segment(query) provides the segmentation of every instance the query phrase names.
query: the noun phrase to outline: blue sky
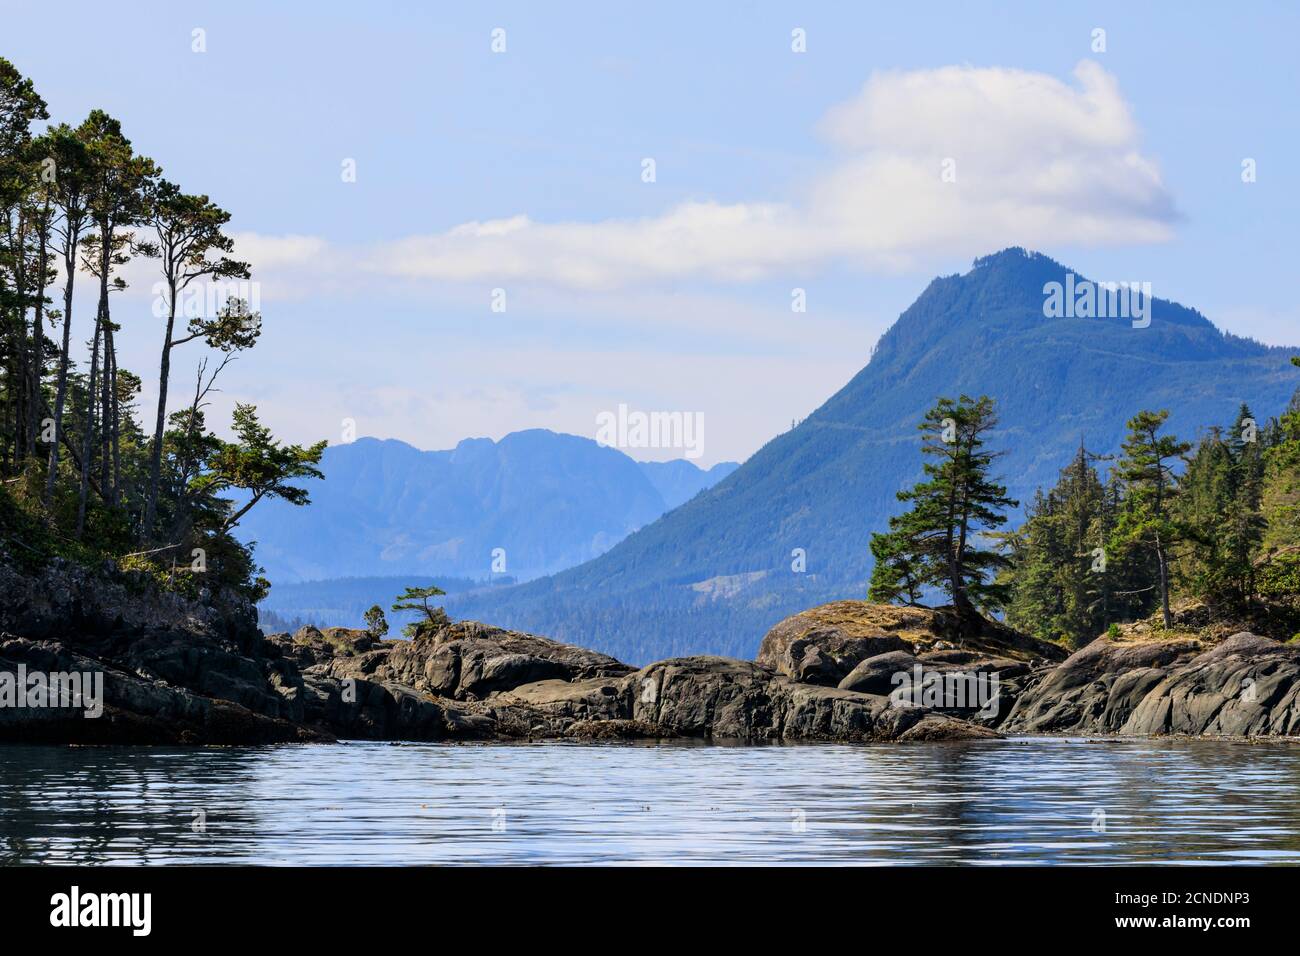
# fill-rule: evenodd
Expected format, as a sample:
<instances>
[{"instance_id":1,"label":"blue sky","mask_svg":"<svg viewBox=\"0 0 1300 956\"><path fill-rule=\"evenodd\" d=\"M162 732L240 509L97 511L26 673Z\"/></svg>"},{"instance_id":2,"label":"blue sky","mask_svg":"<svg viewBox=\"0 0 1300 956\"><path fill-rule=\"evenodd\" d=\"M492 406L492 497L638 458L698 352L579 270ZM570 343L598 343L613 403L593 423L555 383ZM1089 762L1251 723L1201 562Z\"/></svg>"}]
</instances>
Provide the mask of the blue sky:
<instances>
[{"instance_id":1,"label":"blue sky","mask_svg":"<svg viewBox=\"0 0 1300 956\"><path fill-rule=\"evenodd\" d=\"M253 261L266 323L262 344L227 371L218 405L252 399L286 438L337 440L345 417L363 434L400 438L427 449L534 426L594 436L597 414L619 407L697 412L705 419L704 463L742 458L828 397L867 361L873 342L935 274L965 271L972 257L1014 243L1036 248L1095 278L1151 281L1155 295L1196 307L1222 327L1275 344L1300 343L1291 274L1299 202L1294 163L1297 13L1281 4L926 4L652 4L460 5L317 3L301 9L229 1L221 4L66 4L52 24L48 5L4 3L1 53L35 81L56 119L76 122L95 106L117 115L135 144L187 190L207 193L232 213L240 254ZM139 265L113 316L124 325L122 363L151 378L161 331L149 313L150 266ZM184 381L201 355L192 344L176 358ZM955 159L956 182L937 186L945 158ZM806 289L808 312L790 311L794 287ZM792 29L806 30L807 53L791 52ZM1257 182L1241 182L1242 159L1256 160ZM491 311L492 289L506 289L506 312ZM505 53L491 51L493 29L505 29ZM343 160L356 160L356 182L342 182ZM192 52L194 29L204 30L206 53ZM654 158L655 182L642 181L643 159ZM1093 51L1093 29L1105 29L1106 51ZM679 457L673 449L648 449L636 457Z\"/></svg>"}]
</instances>

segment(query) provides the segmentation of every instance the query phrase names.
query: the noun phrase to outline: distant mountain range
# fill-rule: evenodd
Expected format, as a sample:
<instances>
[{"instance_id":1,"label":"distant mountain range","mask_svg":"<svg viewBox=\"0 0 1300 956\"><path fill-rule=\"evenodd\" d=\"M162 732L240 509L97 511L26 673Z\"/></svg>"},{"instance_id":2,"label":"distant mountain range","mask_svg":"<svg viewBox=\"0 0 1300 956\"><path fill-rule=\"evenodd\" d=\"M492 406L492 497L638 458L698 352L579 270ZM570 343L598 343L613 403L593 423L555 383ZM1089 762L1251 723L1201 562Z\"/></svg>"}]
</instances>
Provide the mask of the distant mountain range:
<instances>
[{"instance_id":1,"label":"distant mountain range","mask_svg":"<svg viewBox=\"0 0 1300 956\"><path fill-rule=\"evenodd\" d=\"M1117 452L1129 418L1143 408L1170 410L1169 430L1188 439L1213 424L1230 424L1245 401L1262 421L1281 412L1300 380L1288 360L1294 349L1274 348L1220 332L1200 312L1163 299L1152 300L1147 327L1128 316L1093 318L1046 305L1051 282L1073 291L1087 281L1046 256L1010 249L976 260L970 272L935 279L880 340L865 368L800 425L774 438L733 474L582 566L517 586L454 596L447 606L453 614L549 635L642 663L678 654L713 652L751 658L767 628L788 613L834 597L863 597L870 570L869 537L900 507L894 493L918 480L921 464L916 424L937 397L988 394L996 398L1001 424L992 441L1006 451L997 468L1013 496L1027 502L1038 487L1051 485L1081 439L1095 452Z\"/></svg>"},{"instance_id":2,"label":"distant mountain range","mask_svg":"<svg viewBox=\"0 0 1300 956\"><path fill-rule=\"evenodd\" d=\"M327 449L321 465L326 480L308 482L313 503L300 509L275 500L253 509L236 530L241 540L257 542L256 557L274 585L346 577L457 577L480 581L531 578L565 569L600 555L629 534L724 478L739 466L728 461L704 471L690 461L640 462L590 439L543 430L525 430L500 439L466 439L449 451L421 451L401 441L366 438Z\"/></svg>"}]
</instances>

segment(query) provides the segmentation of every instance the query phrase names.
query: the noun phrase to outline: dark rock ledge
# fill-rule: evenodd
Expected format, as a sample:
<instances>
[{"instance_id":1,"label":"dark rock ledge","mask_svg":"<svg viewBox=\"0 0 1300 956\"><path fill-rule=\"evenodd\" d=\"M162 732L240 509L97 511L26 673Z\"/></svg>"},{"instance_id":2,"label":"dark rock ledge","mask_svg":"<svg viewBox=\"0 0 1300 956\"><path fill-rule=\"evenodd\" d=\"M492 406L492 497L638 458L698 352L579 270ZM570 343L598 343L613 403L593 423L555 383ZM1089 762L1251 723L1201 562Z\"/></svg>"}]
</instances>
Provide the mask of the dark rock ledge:
<instances>
[{"instance_id":1,"label":"dark rock ledge","mask_svg":"<svg viewBox=\"0 0 1300 956\"><path fill-rule=\"evenodd\" d=\"M103 716L88 719L75 709L0 706L0 740L29 742L238 744L347 738L379 740L713 738L756 740L890 741L980 739L998 736L986 727L936 709L891 702L887 695L802 680L765 663L701 656L660 661L639 670L597 652L475 622L454 622L414 640L376 641L363 631L333 628L262 637L252 607L210 598L190 603L131 576L56 563L38 578L24 577L0 564L0 671L103 673Z\"/></svg>"},{"instance_id":2,"label":"dark rock ledge","mask_svg":"<svg viewBox=\"0 0 1300 956\"><path fill-rule=\"evenodd\" d=\"M103 673L103 715L91 720L75 709L0 706L0 742L241 744L355 739L394 740L626 739L683 737L763 741L937 741L989 739L1007 732L1158 734L1290 735L1300 731L1300 650L1252 635L1238 635L1207 651L1194 642L1095 643L1063 661L1064 651L995 625L962 643L945 612L843 601L785 619L766 636L756 662L704 656L669 659L637 669L595 651L470 621L447 624L414 640L376 641L363 631L331 627L263 637L251 605L212 599L190 603L127 575L56 564L36 580L0 566L0 671ZM998 698L990 709L944 701L899 702L890 697L900 674L997 675Z\"/></svg>"}]
</instances>

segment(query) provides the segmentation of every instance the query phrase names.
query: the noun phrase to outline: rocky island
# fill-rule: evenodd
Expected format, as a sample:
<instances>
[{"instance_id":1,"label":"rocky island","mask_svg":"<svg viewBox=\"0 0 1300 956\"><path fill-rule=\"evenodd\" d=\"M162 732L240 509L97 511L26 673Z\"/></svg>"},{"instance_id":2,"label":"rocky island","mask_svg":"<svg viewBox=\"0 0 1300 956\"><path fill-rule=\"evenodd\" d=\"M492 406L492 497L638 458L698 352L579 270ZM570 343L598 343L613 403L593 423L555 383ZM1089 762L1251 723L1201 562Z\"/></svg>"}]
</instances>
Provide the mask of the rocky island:
<instances>
[{"instance_id":1,"label":"rocky island","mask_svg":"<svg viewBox=\"0 0 1300 956\"><path fill-rule=\"evenodd\" d=\"M305 627L293 634L262 634L249 602L205 594L193 601L160 588L148 576L57 561L33 577L0 565L0 674L102 674L102 713L91 719L80 706L0 707L0 740L76 744L249 744L337 740L596 740L688 737L756 741L931 741L989 739L1012 733L1291 735L1300 730L1300 648L1243 632L1204 647L1198 640L1136 634L1101 638L1074 653L991 622L978 637L961 639L950 611L839 600L787 618L769 631L754 662L713 656L676 657L637 668L595 651L473 621L447 622L410 640L378 640L362 629ZM992 704L911 701L897 692L909 675L982 675L996 682Z\"/></svg>"}]
</instances>

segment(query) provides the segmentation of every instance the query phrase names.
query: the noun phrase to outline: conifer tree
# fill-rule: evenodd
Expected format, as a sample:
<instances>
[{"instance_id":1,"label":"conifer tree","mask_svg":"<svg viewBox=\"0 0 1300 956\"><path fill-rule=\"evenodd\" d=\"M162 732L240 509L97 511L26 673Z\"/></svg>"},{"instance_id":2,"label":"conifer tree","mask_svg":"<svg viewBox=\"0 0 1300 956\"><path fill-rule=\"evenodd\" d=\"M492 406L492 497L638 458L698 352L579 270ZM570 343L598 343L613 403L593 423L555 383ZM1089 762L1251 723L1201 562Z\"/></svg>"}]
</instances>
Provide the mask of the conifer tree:
<instances>
[{"instance_id":1,"label":"conifer tree","mask_svg":"<svg viewBox=\"0 0 1300 956\"><path fill-rule=\"evenodd\" d=\"M403 633L413 639L428 630L446 624L449 619L444 609L440 606L430 606L429 598L444 595L445 591L435 586L407 587L402 594L397 597L390 608L395 611L420 611L426 618L403 627Z\"/></svg>"},{"instance_id":2,"label":"conifer tree","mask_svg":"<svg viewBox=\"0 0 1300 956\"><path fill-rule=\"evenodd\" d=\"M1010 587L1011 597L1007 612L1007 623L1044 639L1062 641L1072 646L1082 646L1104 630L1109 599L1109 569L1104 549L1107 521L1106 490L1091 462L1099 456L1089 454L1082 442L1073 462L1063 469L1056 485L1046 494L1038 493L1028 511L1024 525L1009 538L1014 542L1012 566L1002 578Z\"/></svg>"},{"instance_id":3,"label":"conifer tree","mask_svg":"<svg viewBox=\"0 0 1300 956\"><path fill-rule=\"evenodd\" d=\"M1170 604L1170 552L1180 536L1172 513L1178 494L1175 466L1190 448L1190 444L1159 432L1168 417L1168 411L1153 412L1144 410L1128 422L1129 433L1122 447L1123 452L1116 468L1117 477L1124 483L1125 497L1113 540L1122 547L1133 546L1150 554L1156 566L1155 590L1158 597L1164 626L1172 627Z\"/></svg>"},{"instance_id":4,"label":"conifer tree","mask_svg":"<svg viewBox=\"0 0 1300 956\"><path fill-rule=\"evenodd\" d=\"M166 318L159 366L158 397L141 538L152 535L157 507L172 351L180 345L198 338L206 338L210 344L228 349L252 344L238 337L252 329L235 323L193 317L184 336L175 336L178 299L197 279L249 278L248 265L223 255L233 250L233 242L223 231L231 216L204 196L186 195L174 184L162 179L149 182L146 217L155 237L142 248L159 259L164 282Z\"/></svg>"},{"instance_id":5,"label":"conifer tree","mask_svg":"<svg viewBox=\"0 0 1300 956\"><path fill-rule=\"evenodd\" d=\"M1288 409L1279 417L1276 439L1271 442L1265 454L1262 499L1268 521L1263 543L1266 548L1277 549L1300 546L1300 389L1292 398ZM1291 362L1300 367L1300 357L1292 357Z\"/></svg>"},{"instance_id":6,"label":"conifer tree","mask_svg":"<svg viewBox=\"0 0 1300 956\"><path fill-rule=\"evenodd\" d=\"M916 587L934 585L950 596L964 632L975 632L982 626L979 610L993 611L1005 606L1007 587L994 579L997 571L1009 562L1004 554L984 546L979 536L1005 523L1004 509L1018 505L988 474L998 454L985 449L987 435L996 425L993 400L984 395L976 400L963 395L957 400L942 398L927 412L920 426L923 453L933 458L922 465L926 478L910 489L898 492L899 500L910 503L910 510L891 519L888 536L875 547L888 558L877 574L873 573L872 590L883 595L899 588L901 561L915 573L908 578Z\"/></svg>"},{"instance_id":7,"label":"conifer tree","mask_svg":"<svg viewBox=\"0 0 1300 956\"><path fill-rule=\"evenodd\" d=\"M70 361L70 341L75 285L83 237L89 226L90 161L86 146L84 130L75 131L65 123L47 132L41 145L54 176L53 200L57 213L53 229L56 241L55 250L61 265L63 284L62 333L52 417L52 438L49 449L44 499L47 508L51 503L59 470L60 452L64 439L64 419Z\"/></svg>"},{"instance_id":8,"label":"conifer tree","mask_svg":"<svg viewBox=\"0 0 1300 956\"><path fill-rule=\"evenodd\" d=\"M376 639L381 639L389 632L389 626L382 608L375 603L364 613L364 621L368 633Z\"/></svg>"},{"instance_id":9,"label":"conifer tree","mask_svg":"<svg viewBox=\"0 0 1300 956\"><path fill-rule=\"evenodd\" d=\"M907 551L905 539L899 534L892 532L871 534L870 547L874 562L868 593L869 600L881 603L894 603L901 602L910 606L917 604L920 598L922 586L919 576L919 570Z\"/></svg>"},{"instance_id":10,"label":"conifer tree","mask_svg":"<svg viewBox=\"0 0 1300 956\"><path fill-rule=\"evenodd\" d=\"M1260 431L1249 408L1243 404L1227 437L1216 427L1199 443L1180 482L1180 494L1176 514L1180 529L1189 543L1178 563L1180 582L1188 591L1212 604L1230 610L1243 608L1254 591L1254 558L1264 535L1265 520L1261 507L1263 484L1263 455L1260 448Z\"/></svg>"}]
</instances>

